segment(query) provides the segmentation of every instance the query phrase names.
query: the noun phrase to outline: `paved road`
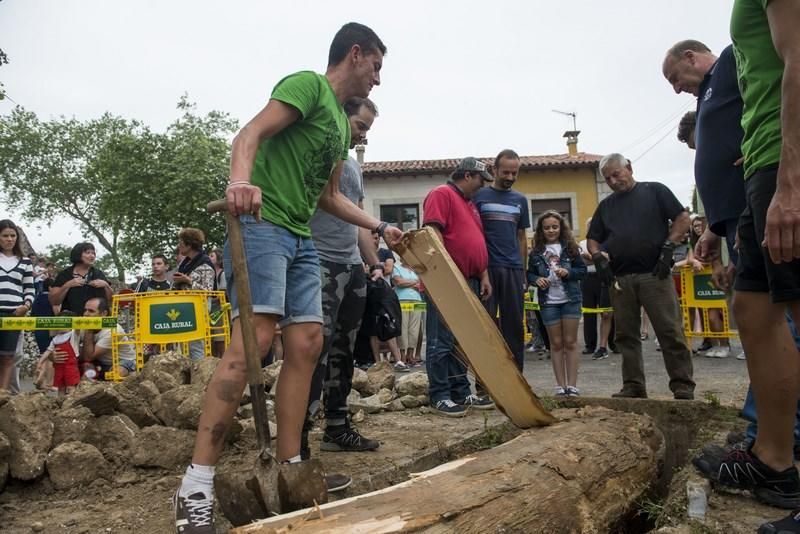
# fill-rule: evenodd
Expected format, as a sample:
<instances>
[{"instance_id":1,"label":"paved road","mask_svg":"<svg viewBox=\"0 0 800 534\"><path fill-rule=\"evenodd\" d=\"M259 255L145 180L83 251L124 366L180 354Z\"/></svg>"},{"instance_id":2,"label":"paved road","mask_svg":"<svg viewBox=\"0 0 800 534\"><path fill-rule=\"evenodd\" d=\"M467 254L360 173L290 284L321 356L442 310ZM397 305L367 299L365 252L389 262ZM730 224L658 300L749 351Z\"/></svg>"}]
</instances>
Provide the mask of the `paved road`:
<instances>
[{"instance_id":1,"label":"paved road","mask_svg":"<svg viewBox=\"0 0 800 534\"><path fill-rule=\"evenodd\" d=\"M723 359L709 358L699 355L693 358L696 387L695 399L703 399L706 392L712 393L724 404L733 404L739 406L743 403L749 381L745 361L736 359L735 355L741 353L741 346L737 338L732 341L732 356ZM584 396L609 396L621 389L621 354L610 354L606 360L591 361L591 355L581 355L578 386ZM648 396L652 398L673 398L668 386L668 378L663 361L662 353L656 350L656 345L652 338L643 342L643 352L647 381ZM538 355L527 353L523 374L538 394L552 395L555 382L550 359L540 360ZM695 339L695 347L701 342ZM580 348L583 348L582 341L579 341ZM583 339L579 331L579 340Z\"/></svg>"},{"instance_id":2,"label":"paved road","mask_svg":"<svg viewBox=\"0 0 800 534\"><path fill-rule=\"evenodd\" d=\"M742 406L749 381L747 375L746 362L734 358L742 350L739 341L735 339L732 344L732 356L724 359L708 358L699 355L694 357L694 376L696 384L696 399L703 399L706 392L712 393L724 404ZM593 362L590 355L581 355L578 386L584 396L609 396L621 388L621 354L610 354L608 359ZM648 395L652 398L673 398L668 388L668 379L664 366L661 352L656 351L655 342L651 339L643 342L643 351L647 380ZM536 354L526 353L524 375L538 395L551 395L555 384L551 361ZM29 391L33 389L30 379L22 379L22 391ZM578 338L582 341L582 331ZM695 340L695 346L699 344L699 340ZM424 372L424 367L418 369Z\"/></svg>"}]
</instances>

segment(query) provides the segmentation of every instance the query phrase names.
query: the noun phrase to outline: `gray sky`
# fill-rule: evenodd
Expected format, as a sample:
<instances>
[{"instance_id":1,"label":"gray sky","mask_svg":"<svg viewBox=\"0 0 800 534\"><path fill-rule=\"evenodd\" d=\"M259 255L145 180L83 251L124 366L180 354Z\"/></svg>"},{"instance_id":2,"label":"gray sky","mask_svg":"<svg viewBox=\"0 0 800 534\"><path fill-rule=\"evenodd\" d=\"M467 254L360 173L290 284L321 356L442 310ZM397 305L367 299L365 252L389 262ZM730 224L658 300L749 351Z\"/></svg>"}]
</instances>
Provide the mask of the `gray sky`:
<instances>
[{"instance_id":1,"label":"gray sky","mask_svg":"<svg viewBox=\"0 0 800 534\"><path fill-rule=\"evenodd\" d=\"M660 73L665 49L685 37L703 41L716 53L729 43L730 1L711 0L635 1L462 1L346 2L313 1L275 2L248 0L212 1L0 0L0 45L11 61L0 69L0 77L11 99L45 119L63 115L86 119L108 112L140 120L160 131L178 116L175 104L186 91L202 113L213 109L229 112L243 124L264 105L276 81L297 69L324 72L330 40L341 25L354 20L372 26L388 47L380 85L371 93L381 112L369 135L368 161L493 155L507 146L525 155L565 153L563 132L572 128L571 118L553 113L552 109L578 112L579 150L600 154L620 150L633 161L637 179L663 181L687 205L691 196L693 153L677 140L673 128L695 99L688 95L675 95ZM36 249L57 242L75 243L81 234L68 223L48 227L44 222L39 230L26 227ZM0 101L0 113L10 113L12 101Z\"/></svg>"}]
</instances>

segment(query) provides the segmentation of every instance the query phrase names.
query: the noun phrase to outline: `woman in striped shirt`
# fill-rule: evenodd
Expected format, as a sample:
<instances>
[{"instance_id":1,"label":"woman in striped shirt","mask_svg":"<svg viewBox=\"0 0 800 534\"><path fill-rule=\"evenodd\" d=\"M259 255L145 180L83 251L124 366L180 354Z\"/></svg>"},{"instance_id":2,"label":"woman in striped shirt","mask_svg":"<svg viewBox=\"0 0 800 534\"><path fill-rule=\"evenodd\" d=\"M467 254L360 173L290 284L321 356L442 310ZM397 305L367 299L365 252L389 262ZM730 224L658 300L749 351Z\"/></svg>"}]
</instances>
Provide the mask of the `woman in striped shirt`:
<instances>
[{"instance_id":1,"label":"woman in striped shirt","mask_svg":"<svg viewBox=\"0 0 800 534\"><path fill-rule=\"evenodd\" d=\"M30 310L34 297L33 270L31 262L23 256L19 243L17 227L11 220L0 220L0 317L23 316ZM18 330L0 330L0 390L8 390L13 369L13 359L20 333Z\"/></svg>"}]
</instances>

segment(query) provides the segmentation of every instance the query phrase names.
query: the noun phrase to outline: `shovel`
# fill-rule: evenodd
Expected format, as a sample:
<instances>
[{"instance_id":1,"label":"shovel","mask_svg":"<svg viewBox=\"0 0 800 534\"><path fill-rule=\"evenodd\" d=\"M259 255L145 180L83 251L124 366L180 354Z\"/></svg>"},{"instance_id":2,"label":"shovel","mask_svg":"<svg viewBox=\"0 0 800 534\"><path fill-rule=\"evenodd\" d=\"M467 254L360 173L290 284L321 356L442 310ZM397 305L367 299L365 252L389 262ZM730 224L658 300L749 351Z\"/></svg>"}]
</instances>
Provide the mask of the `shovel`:
<instances>
[{"instance_id":1,"label":"shovel","mask_svg":"<svg viewBox=\"0 0 800 534\"><path fill-rule=\"evenodd\" d=\"M271 439L267 412L266 397L254 324L248 273L240 224L238 218L228 213L226 200L218 200L209 203L207 209L211 213L225 211L235 287L239 308L239 321L242 332L246 363L248 384L250 389L258 450L250 454L242 461L220 465L215 476L215 490L218 501L227 519L236 527L256 520L327 502L327 488L321 463L316 459L290 464L280 464L271 453Z\"/></svg>"}]
</instances>

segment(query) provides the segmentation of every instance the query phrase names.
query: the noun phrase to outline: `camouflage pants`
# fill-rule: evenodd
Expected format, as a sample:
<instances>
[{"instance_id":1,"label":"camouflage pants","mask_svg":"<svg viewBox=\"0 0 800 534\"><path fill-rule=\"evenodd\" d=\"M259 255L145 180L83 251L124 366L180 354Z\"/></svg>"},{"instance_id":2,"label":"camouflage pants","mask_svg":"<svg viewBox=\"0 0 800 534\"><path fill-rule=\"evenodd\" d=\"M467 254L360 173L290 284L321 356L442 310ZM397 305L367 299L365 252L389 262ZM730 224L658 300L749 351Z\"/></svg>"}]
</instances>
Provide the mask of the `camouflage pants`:
<instances>
[{"instance_id":1,"label":"camouflage pants","mask_svg":"<svg viewBox=\"0 0 800 534\"><path fill-rule=\"evenodd\" d=\"M318 364L312 379L305 430L310 430L320 409L320 397L324 395L325 417L330 425L346 424L348 414L347 397L351 391L354 362L353 349L366 304L366 277L362 265L349 265L320 260L322 283L323 345Z\"/></svg>"}]
</instances>

